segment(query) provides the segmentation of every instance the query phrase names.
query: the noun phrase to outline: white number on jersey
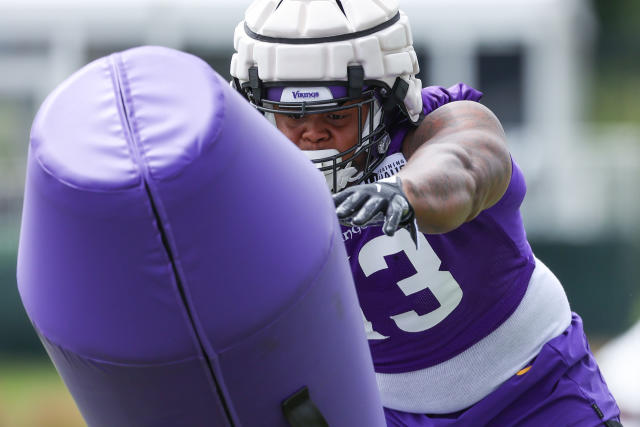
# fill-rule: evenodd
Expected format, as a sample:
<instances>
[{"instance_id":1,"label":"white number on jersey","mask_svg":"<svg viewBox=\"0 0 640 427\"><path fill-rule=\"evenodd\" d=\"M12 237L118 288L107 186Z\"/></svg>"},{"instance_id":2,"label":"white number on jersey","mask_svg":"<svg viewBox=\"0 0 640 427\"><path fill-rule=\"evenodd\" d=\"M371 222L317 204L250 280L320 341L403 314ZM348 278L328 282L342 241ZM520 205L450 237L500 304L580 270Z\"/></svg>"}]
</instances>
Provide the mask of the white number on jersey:
<instances>
[{"instance_id":1,"label":"white number on jersey","mask_svg":"<svg viewBox=\"0 0 640 427\"><path fill-rule=\"evenodd\" d=\"M446 318L459 304L462 298L462 290L449 271L439 271L441 262L422 233L418 233L419 249L413 243L407 230L401 229L392 237L383 235L373 239L365 244L359 252L358 261L366 277L378 271L389 268L383 257L403 251L415 269L417 273L396 283L407 296L429 288L441 306L436 309L423 315L419 315L414 309L397 315L390 316L400 329L407 332L420 332L430 329ZM387 337L375 331L371 322L366 319L363 313L368 339L386 339Z\"/></svg>"}]
</instances>

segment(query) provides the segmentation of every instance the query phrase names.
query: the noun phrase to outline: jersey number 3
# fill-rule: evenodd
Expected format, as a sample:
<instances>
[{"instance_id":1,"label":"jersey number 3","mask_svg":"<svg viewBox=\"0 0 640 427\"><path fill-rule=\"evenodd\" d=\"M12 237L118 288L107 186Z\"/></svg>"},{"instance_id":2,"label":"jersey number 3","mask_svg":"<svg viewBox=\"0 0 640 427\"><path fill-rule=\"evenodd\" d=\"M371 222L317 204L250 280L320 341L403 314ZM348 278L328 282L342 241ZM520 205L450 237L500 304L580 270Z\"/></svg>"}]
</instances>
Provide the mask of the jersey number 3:
<instances>
[{"instance_id":1,"label":"jersey number 3","mask_svg":"<svg viewBox=\"0 0 640 427\"><path fill-rule=\"evenodd\" d=\"M403 251L415 269L417 273L396 283L405 295L410 295L428 288L433 294L440 304L438 308L428 313L420 315L414 310L391 316L398 328L406 332L422 332L435 326L447 317L459 304L462 298L462 290L449 271L439 271L441 261L435 253L423 235L418 232L419 250L411 239L407 230L401 229L392 237L383 235L373 239L365 244L359 252L358 261L366 277L389 267L383 257ZM373 330L373 324L365 318L363 314L368 339L384 339L389 338Z\"/></svg>"}]
</instances>

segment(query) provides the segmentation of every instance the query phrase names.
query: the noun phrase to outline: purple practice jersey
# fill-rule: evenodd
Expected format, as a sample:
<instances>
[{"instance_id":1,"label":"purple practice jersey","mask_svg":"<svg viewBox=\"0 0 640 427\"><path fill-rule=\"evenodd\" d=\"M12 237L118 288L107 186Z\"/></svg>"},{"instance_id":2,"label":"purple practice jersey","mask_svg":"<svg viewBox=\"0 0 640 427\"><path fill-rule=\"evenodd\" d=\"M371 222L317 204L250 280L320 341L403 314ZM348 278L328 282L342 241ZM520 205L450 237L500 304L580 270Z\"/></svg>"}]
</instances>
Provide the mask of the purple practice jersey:
<instances>
[{"instance_id":1,"label":"purple practice jersey","mask_svg":"<svg viewBox=\"0 0 640 427\"><path fill-rule=\"evenodd\" d=\"M522 172L513 162L513 175L505 194L496 205L484 211L473 220L450 232L438 235L419 235L420 244L417 250L406 230L401 230L393 237L384 236L380 227L343 227L343 234L364 317L376 372L393 373L412 371L438 364L458 354L486 336L510 316L524 295L535 264L533 255L526 238L519 210L526 191ZM424 115L448 102L460 100L479 100L481 93L461 84L448 90L438 87L423 88ZM387 159L377 170L376 180L393 175L406 163L401 148L407 129L393 132Z\"/></svg>"},{"instance_id":2,"label":"purple practice jersey","mask_svg":"<svg viewBox=\"0 0 640 427\"><path fill-rule=\"evenodd\" d=\"M418 234L417 248L406 229L398 230L393 237L385 236L380 227L343 227L342 231L356 287L375 368L377 382L389 425L433 426L458 425L487 425L502 417L495 425L516 425L525 418L534 426L541 419L554 420L565 407L565 416L558 425L565 425L564 420L589 419L595 423L618 416L617 407L597 369L577 316L573 330L570 306L560 282L546 266L535 257L527 240L519 209L526 192L525 179L517 164L512 159L512 175L507 190L498 202L455 230L437 235ZM477 101L481 94L463 83L447 89L428 86L422 93L425 115L448 102L463 100ZM406 162L401 150L408 126L400 125L390 131L392 141L387 156L374 172L372 182L395 175ZM523 383L519 376L535 368L536 374ZM508 401L520 395L531 411L526 413L524 404ZM564 395L570 396L575 407L568 412ZM547 384L558 384L556 395L550 395Z\"/></svg>"}]
</instances>

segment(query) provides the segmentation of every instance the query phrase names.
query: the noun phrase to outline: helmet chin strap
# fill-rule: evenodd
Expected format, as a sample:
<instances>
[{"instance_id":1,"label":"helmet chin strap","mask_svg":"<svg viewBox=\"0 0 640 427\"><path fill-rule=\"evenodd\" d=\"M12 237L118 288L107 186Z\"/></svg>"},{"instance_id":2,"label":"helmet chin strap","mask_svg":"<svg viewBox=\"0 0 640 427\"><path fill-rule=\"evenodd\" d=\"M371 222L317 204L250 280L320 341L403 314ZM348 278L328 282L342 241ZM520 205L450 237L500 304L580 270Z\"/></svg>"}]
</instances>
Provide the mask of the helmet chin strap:
<instances>
[{"instance_id":1,"label":"helmet chin strap","mask_svg":"<svg viewBox=\"0 0 640 427\"><path fill-rule=\"evenodd\" d=\"M331 192L335 193L340 191L346 187L348 183L353 182L361 178L364 173L351 165L353 162L348 162L348 164L343 168L337 170L336 177L336 187L334 190L334 176L333 169L322 171L325 177L326 182ZM301 150L311 161L332 156L338 155L339 151L335 149L325 149L321 150ZM317 168L330 167L333 165L333 160L320 163L314 163ZM336 162L341 162L341 158L337 157Z\"/></svg>"}]
</instances>

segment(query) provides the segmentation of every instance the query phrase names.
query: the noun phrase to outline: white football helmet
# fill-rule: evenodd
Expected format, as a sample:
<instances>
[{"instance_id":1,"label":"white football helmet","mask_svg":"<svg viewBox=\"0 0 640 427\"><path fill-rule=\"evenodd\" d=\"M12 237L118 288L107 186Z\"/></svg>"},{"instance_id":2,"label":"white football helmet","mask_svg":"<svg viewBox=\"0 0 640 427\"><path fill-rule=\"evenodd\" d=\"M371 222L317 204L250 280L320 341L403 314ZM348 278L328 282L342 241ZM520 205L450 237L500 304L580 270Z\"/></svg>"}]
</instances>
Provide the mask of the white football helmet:
<instances>
[{"instance_id":1,"label":"white football helmet","mask_svg":"<svg viewBox=\"0 0 640 427\"><path fill-rule=\"evenodd\" d=\"M244 20L237 25L234 36L234 54L231 61L232 84L253 104L268 117L278 111L298 115L330 112L357 107L360 118L363 105L368 105L368 115L364 125L359 128L359 139L352 149L342 152L336 150L306 153L323 172L332 191L339 191L351 182L359 183L367 179L384 158L390 142L385 123L408 121L416 125L422 117L421 81L415 77L419 70L407 16L399 10L396 0L255 0L246 11ZM360 156L366 157L359 170L351 163Z\"/></svg>"}]
</instances>

